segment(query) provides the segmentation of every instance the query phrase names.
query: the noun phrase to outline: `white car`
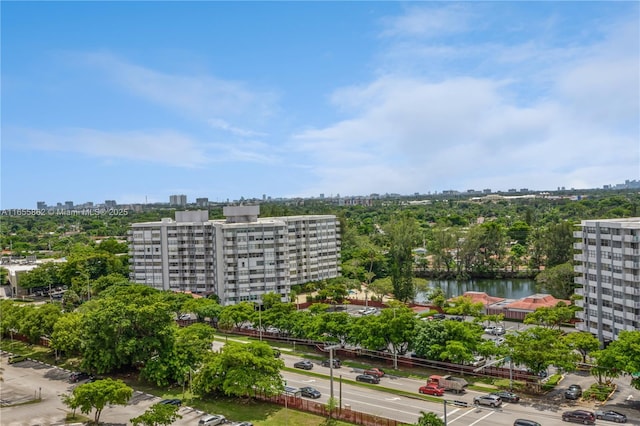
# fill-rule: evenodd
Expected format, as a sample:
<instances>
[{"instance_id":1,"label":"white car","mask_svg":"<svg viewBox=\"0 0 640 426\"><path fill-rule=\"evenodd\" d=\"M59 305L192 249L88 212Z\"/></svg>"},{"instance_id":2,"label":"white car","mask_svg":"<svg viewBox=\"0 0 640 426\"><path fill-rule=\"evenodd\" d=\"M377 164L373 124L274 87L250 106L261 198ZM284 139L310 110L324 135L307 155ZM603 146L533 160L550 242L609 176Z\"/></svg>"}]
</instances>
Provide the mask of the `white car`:
<instances>
[{"instance_id":1,"label":"white car","mask_svg":"<svg viewBox=\"0 0 640 426\"><path fill-rule=\"evenodd\" d=\"M198 425L201 426L216 426L222 424L226 422L226 418L224 416L220 415L205 415L199 420Z\"/></svg>"},{"instance_id":2,"label":"white car","mask_svg":"<svg viewBox=\"0 0 640 426\"><path fill-rule=\"evenodd\" d=\"M371 315L376 313L377 312L377 308L373 307L369 307L365 309L364 309L362 313L362 315Z\"/></svg>"}]
</instances>

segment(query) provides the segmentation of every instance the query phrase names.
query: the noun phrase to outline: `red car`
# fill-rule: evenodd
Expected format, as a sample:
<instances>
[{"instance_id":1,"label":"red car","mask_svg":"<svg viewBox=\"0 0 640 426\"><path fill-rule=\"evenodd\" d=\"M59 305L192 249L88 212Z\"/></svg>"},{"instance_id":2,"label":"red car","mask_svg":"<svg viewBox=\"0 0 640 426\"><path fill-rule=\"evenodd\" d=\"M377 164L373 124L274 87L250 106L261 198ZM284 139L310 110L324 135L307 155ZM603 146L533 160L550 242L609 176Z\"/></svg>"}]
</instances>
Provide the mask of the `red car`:
<instances>
[{"instance_id":1,"label":"red car","mask_svg":"<svg viewBox=\"0 0 640 426\"><path fill-rule=\"evenodd\" d=\"M444 395L445 389L432 384L428 384L428 385L420 387L419 389L419 393L422 394L440 396Z\"/></svg>"}]
</instances>

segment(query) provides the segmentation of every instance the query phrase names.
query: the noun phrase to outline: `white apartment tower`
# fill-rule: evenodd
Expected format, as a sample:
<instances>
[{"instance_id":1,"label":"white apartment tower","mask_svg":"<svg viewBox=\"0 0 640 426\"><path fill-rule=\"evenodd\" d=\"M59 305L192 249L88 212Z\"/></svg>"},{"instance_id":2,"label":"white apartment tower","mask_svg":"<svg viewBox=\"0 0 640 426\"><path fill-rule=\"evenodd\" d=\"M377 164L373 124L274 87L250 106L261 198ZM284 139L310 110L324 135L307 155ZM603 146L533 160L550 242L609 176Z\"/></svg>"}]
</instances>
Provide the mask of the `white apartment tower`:
<instances>
[{"instance_id":1,"label":"white apartment tower","mask_svg":"<svg viewBox=\"0 0 640 426\"><path fill-rule=\"evenodd\" d=\"M224 306L247 300L260 300L261 295L268 293L279 293L283 301L288 301L291 285L337 277L339 273L340 243L339 234L339 222L334 215L317 215L259 218L259 206L229 206L222 209L226 220L208 220L208 211L176 211L175 220L165 218L160 221L132 224L129 233L132 281L148 285L161 290L188 291L195 293L216 293Z\"/></svg>"},{"instance_id":2,"label":"white apartment tower","mask_svg":"<svg viewBox=\"0 0 640 426\"><path fill-rule=\"evenodd\" d=\"M577 288L576 293L583 296L583 300L576 301L576 305L584 309L576 315L584 321L578 324L578 330L592 332L602 343L615 340L621 330L640 330L640 218L587 220L581 222L581 230L573 234L579 240L574 247L582 252L575 255L576 264L575 270L579 275L574 281L583 288Z\"/></svg>"}]
</instances>

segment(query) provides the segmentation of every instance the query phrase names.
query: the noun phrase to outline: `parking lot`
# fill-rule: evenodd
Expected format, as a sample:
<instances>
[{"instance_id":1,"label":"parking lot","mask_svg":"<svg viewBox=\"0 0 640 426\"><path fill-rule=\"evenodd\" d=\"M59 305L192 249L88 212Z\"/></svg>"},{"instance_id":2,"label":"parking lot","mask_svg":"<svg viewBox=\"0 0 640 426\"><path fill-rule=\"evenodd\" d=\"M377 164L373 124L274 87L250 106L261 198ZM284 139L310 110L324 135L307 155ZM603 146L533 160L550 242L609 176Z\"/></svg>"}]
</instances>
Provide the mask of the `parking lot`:
<instances>
[{"instance_id":1,"label":"parking lot","mask_svg":"<svg viewBox=\"0 0 640 426\"><path fill-rule=\"evenodd\" d=\"M2 407L0 423L4 426L65 425L65 414L71 410L62 403L62 395L71 393L75 386L84 383L68 383L71 372L56 367L28 360L12 364L7 364L8 355L2 354L1 361L4 381L0 389L0 402ZM100 417L101 423L113 425L126 425L131 424L130 419L140 415L161 398L135 391L127 406L107 406ZM173 425L195 425L204 413L189 407L181 406L179 412L182 418L176 421ZM89 417L94 417L92 412Z\"/></svg>"}]
</instances>

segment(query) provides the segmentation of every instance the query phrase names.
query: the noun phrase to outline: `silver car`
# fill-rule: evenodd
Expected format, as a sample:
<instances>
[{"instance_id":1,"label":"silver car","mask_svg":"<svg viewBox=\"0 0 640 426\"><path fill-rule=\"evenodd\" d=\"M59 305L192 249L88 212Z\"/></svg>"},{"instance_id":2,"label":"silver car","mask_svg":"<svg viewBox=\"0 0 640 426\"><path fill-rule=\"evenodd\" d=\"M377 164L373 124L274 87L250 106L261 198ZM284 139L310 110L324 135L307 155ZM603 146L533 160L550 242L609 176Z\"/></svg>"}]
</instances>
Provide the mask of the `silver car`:
<instances>
[{"instance_id":1,"label":"silver car","mask_svg":"<svg viewBox=\"0 0 640 426\"><path fill-rule=\"evenodd\" d=\"M498 396L493 394L489 394L489 395L478 396L474 398L474 404L479 405L484 405L489 406L494 408L499 407L502 405L502 399Z\"/></svg>"}]
</instances>

